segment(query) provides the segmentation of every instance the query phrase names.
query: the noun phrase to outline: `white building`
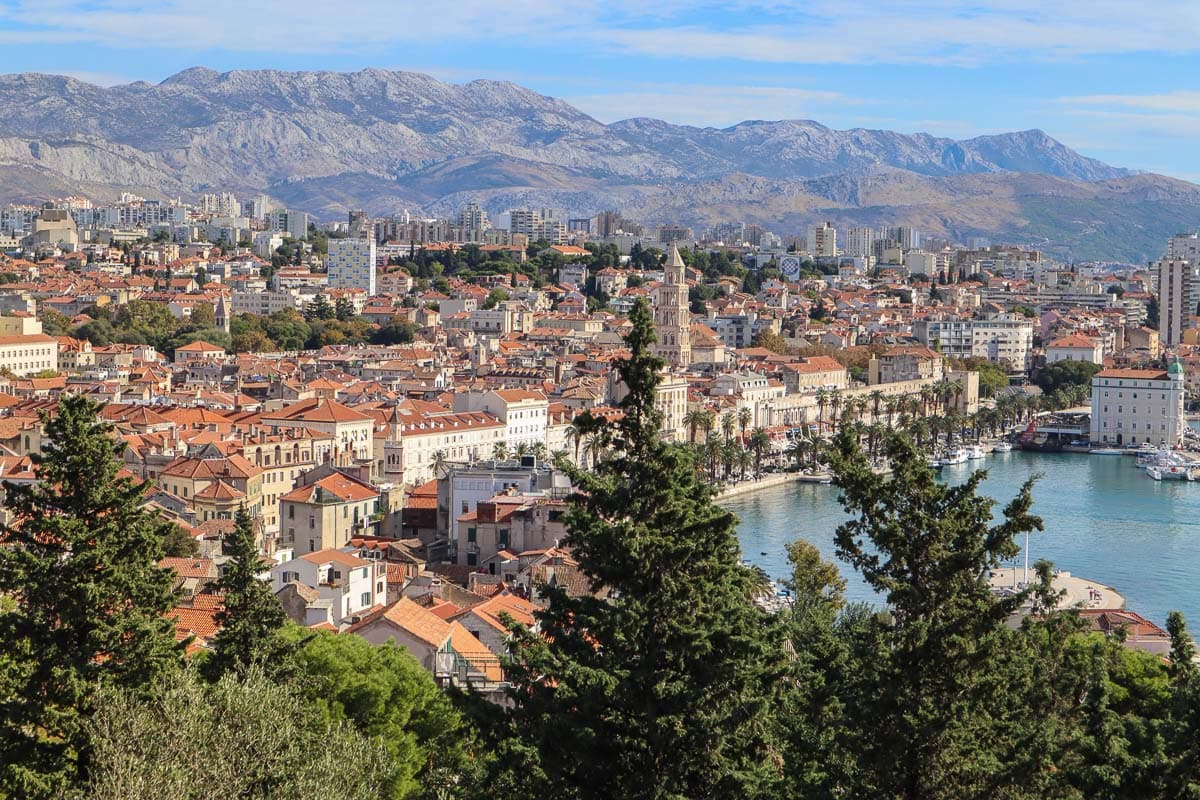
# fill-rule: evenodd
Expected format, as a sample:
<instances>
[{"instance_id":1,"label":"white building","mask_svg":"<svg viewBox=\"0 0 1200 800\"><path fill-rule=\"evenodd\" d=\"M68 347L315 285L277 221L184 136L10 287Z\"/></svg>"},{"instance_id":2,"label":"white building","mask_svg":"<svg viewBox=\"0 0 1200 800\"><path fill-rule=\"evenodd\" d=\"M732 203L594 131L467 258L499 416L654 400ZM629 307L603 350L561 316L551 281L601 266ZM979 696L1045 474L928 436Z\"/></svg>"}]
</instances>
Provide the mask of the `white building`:
<instances>
[{"instance_id":1,"label":"white building","mask_svg":"<svg viewBox=\"0 0 1200 800\"><path fill-rule=\"evenodd\" d=\"M1159 334L1161 345L1172 348L1182 341L1183 331L1191 326L1200 298L1200 277L1196 265L1200 262L1184 259L1171 259L1163 258L1158 263Z\"/></svg>"},{"instance_id":2,"label":"white building","mask_svg":"<svg viewBox=\"0 0 1200 800\"><path fill-rule=\"evenodd\" d=\"M370 296L376 295L376 242L369 238L348 238L346 239L330 239L327 266L328 286L332 288L353 289L362 289Z\"/></svg>"},{"instance_id":3,"label":"white building","mask_svg":"<svg viewBox=\"0 0 1200 800\"><path fill-rule=\"evenodd\" d=\"M1186 423L1184 413L1185 384L1183 367L1177 361L1166 370L1148 369L1106 369L1096 374L1092 381L1090 438L1092 442L1120 445L1149 443L1160 447L1174 447L1181 444Z\"/></svg>"},{"instance_id":4,"label":"white building","mask_svg":"<svg viewBox=\"0 0 1200 800\"><path fill-rule=\"evenodd\" d=\"M837 231L826 221L818 226L813 226L808 228L806 240L807 250L816 257L833 257L838 255L837 242Z\"/></svg>"},{"instance_id":5,"label":"white building","mask_svg":"<svg viewBox=\"0 0 1200 800\"><path fill-rule=\"evenodd\" d=\"M1073 334L1050 341L1046 346L1046 361L1047 365L1062 361L1086 361L1102 365L1104 349L1103 340L1099 338L1088 337L1077 334Z\"/></svg>"},{"instance_id":6,"label":"white building","mask_svg":"<svg viewBox=\"0 0 1200 800\"><path fill-rule=\"evenodd\" d=\"M516 389L501 389L483 392L467 392L454 395L455 412L485 412L498 418L505 426L505 444L511 453L523 444L529 449L539 443L545 447L547 440L548 414L548 399L539 392Z\"/></svg>"},{"instance_id":7,"label":"white building","mask_svg":"<svg viewBox=\"0 0 1200 800\"><path fill-rule=\"evenodd\" d=\"M1033 340L1033 323L1028 318L999 315L989 319L928 319L914 321L913 334L924 345L934 347L945 356L952 358L980 357L996 363L1007 363L1011 369L1024 372L1030 369Z\"/></svg>"},{"instance_id":8,"label":"white building","mask_svg":"<svg viewBox=\"0 0 1200 800\"><path fill-rule=\"evenodd\" d=\"M306 554L275 566L271 569L272 587L276 594L293 582L308 588L302 624L311 625L325 622L339 627L361 613L386 603L386 564L381 561L366 560L343 550L329 548Z\"/></svg>"},{"instance_id":9,"label":"white building","mask_svg":"<svg viewBox=\"0 0 1200 800\"><path fill-rule=\"evenodd\" d=\"M875 231L868 227L854 227L847 230L845 245L843 249L846 256L862 258L872 257L873 253L873 246L875 239Z\"/></svg>"}]
</instances>

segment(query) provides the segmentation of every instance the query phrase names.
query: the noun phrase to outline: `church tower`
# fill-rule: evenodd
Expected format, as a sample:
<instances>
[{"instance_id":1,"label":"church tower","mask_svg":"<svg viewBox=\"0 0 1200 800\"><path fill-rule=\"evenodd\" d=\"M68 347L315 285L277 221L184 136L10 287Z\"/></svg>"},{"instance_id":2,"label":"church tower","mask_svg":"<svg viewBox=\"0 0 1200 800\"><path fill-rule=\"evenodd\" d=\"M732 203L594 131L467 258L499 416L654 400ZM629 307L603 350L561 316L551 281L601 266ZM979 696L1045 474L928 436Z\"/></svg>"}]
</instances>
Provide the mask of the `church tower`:
<instances>
[{"instance_id":1,"label":"church tower","mask_svg":"<svg viewBox=\"0 0 1200 800\"><path fill-rule=\"evenodd\" d=\"M654 315L654 321L658 339L654 351L672 367L687 368L691 365L692 355L690 340L690 315L685 265L676 246L672 243L669 248L665 265L663 283L657 288Z\"/></svg>"}]
</instances>

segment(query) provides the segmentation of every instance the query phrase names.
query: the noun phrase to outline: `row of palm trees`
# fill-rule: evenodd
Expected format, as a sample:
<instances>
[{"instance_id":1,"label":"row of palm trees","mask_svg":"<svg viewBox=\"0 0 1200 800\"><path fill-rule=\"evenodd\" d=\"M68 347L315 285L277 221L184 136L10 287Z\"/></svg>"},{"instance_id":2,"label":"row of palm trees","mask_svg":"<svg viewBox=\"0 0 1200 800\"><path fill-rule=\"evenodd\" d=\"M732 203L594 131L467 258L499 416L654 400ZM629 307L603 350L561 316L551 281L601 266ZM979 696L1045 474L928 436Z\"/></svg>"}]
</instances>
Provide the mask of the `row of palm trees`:
<instances>
[{"instance_id":1,"label":"row of palm trees","mask_svg":"<svg viewBox=\"0 0 1200 800\"><path fill-rule=\"evenodd\" d=\"M887 435L896 429L904 430L919 448L935 450L944 442L948 447L952 439L979 443L985 434L993 439L1031 421L1040 412L1061 410L1086 404L1090 395L1087 385L1063 387L1048 395L1006 395L997 399L994 407L984 407L965 415L947 401L955 391L939 392L933 399L926 393L896 396L893 403L878 402L873 391L865 400L878 403L884 410L883 423L878 415L865 422L859 405L850 400L844 408L850 409L838 418L833 427L834 432L848 427L855 432L871 458L876 458ZM789 453L799 468L816 467L820 462L824 438L803 428L800 437L792 441Z\"/></svg>"}]
</instances>

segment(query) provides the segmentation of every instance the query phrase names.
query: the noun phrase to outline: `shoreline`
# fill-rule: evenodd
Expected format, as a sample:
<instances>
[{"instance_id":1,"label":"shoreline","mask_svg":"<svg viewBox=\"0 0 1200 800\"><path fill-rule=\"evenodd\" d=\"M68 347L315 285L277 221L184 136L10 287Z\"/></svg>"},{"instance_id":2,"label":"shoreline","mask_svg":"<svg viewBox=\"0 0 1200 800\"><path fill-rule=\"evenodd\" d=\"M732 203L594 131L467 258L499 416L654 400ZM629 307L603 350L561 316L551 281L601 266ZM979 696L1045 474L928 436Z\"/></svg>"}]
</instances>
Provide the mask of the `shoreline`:
<instances>
[{"instance_id":1,"label":"shoreline","mask_svg":"<svg viewBox=\"0 0 1200 800\"><path fill-rule=\"evenodd\" d=\"M779 473L769 475L760 479L742 482L725 488L714 497L715 503L752 493L761 490L781 486L800 481L802 477L801 473Z\"/></svg>"}]
</instances>

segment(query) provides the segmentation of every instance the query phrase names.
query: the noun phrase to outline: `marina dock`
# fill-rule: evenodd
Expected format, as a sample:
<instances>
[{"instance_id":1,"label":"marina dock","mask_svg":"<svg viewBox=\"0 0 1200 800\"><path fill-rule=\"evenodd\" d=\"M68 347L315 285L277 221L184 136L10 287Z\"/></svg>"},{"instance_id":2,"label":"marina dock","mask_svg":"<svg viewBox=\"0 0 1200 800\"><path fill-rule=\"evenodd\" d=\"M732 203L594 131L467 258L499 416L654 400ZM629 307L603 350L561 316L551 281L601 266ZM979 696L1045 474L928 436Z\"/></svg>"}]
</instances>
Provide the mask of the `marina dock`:
<instances>
[{"instance_id":1,"label":"marina dock","mask_svg":"<svg viewBox=\"0 0 1200 800\"><path fill-rule=\"evenodd\" d=\"M1067 571L1057 571L1054 576L1052 584L1055 590L1065 593L1059 604L1060 609L1072 608L1089 609L1124 609L1126 600L1112 587L1076 576ZM991 571L989 581L993 591L1000 594L1021 589L1026 570L1022 566L1013 568L998 568ZM1031 567L1027 572L1030 582L1036 581L1036 574Z\"/></svg>"}]
</instances>

